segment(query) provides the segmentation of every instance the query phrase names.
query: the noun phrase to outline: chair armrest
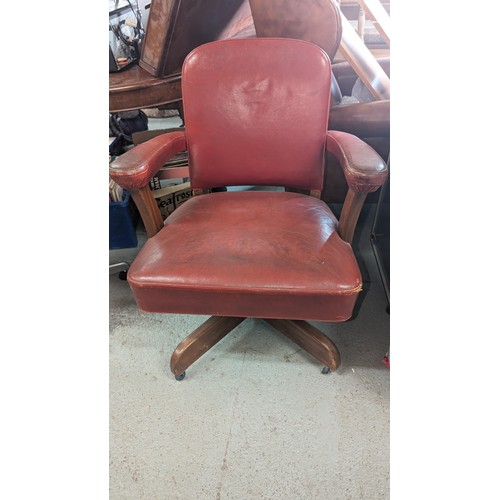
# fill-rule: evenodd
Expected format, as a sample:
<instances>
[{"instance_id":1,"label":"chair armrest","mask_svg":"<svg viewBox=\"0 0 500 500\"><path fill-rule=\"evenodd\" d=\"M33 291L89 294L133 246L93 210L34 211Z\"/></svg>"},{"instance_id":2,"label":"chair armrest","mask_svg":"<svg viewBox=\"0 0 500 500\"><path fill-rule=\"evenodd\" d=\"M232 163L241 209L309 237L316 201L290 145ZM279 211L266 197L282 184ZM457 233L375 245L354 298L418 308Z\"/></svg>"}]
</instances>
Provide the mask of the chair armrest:
<instances>
[{"instance_id":1,"label":"chair armrest","mask_svg":"<svg viewBox=\"0 0 500 500\"><path fill-rule=\"evenodd\" d=\"M380 156L366 143L354 135L338 131L327 131L327 151L336 156L344 173L349 189L341 211L338 229L339 236L348 243L352 243L356 226L363 204L368 193L375 191L385 182L388 174L387 166Z\"/></svg>"},{"instance_id":2,"label":"chair armrest","mask_svg":"<svg viewBox=\"0 0 500 500\"><path fill-rule=\"evenodd\" d=\"M148 185L149 181L161 168L168 160L176 154L187 149L186 140L184 131L177 131L160 135L148 141L138 145L117 158L110 164L109 173L110 177L114 180L122 187L126 189L140 189Z\"/></svg>"},{"instance_id":3,"label":"chair armrest","mask_svg":"<svg viewBox=\"0 0 500 500\"><path fill-rule=\"evenodd\" d=\"M352 191L357 192L367 193L375 191L385 182L388 174L388 170L387 166L381 157L367 144L356 136L348 133L337 131L327 131L326 147L328 152L332 153L339 161L349 187Z\"/></svg>"},{"instance_id":4,"label":"chair armrest","mask_svg":"<svg viewBox=\"0 0 500 500\"><path fill-rule=\"evenodd\" d=\"M187 149L185 131L176 131L160 135L133 148L117 158L110 164L109 173L110 177L122 187L129 190L142 218L148 237L154 236L163 226L163 220L159 209L149 186L149 181L172 156Z\"/></svg>"}]
</instances>

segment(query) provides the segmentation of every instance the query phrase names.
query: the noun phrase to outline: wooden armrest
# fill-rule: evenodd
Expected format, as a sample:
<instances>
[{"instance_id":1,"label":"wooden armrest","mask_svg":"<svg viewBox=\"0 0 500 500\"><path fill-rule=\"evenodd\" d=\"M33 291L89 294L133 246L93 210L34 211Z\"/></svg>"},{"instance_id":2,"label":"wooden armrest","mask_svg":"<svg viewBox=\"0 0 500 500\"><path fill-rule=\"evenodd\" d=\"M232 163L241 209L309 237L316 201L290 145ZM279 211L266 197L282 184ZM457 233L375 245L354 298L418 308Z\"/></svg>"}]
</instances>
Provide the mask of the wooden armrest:
<instances>
[{"instance_id":1,"label":"wooden armrest","mask_svg":"<svg viewBox=\"0 0 500 500\"><path fill-rule=\"evenodd\" d=\"M345 132L329 130L327 134L326 146L328 152L332 153L339 161L349 187L352 191L369 193L377 190L385 181L388 174L388 170L386 165L382 158L367 144L356 136Z\"/></svg>"},{"instance_id":2,"label":"wooden armrest","mask_svg":"<svg viewBox=\"0 0 500 500\"><path fill-rule=\"evenodd\" d=\"M110 177L114 180L122 187L126 189L133 190L140 189L148 185L150 180L161 168L166 162L176 154L187 149L186 140L184 131L174 131L176 132L167 133L160 135L148 141L138 145L117 158L110 164L109 173Z\"/></svg>"},{"instance_id":3,"label":"wooden armrest","mask_svg":"<svg viewBox=\"0 0 500 500\"><path fill-rule=\"evenodd\" d=\"M385 182L388 174L387 166L380 156L367 144L357 137L348 133L336 131L327 131L327 151L335 155L339 161L349 187L347 195L343 205L340 217L338 231L343 240L352 243L355 229L362 207L368 193L375 191Z\"/></svg>"},{"instance_id":4,"label":"wooden armrest","mask_svg":"<svg viewBox=\"0 0 500 500\"><path fill-rule=\"evenodd\" d=\"M161 168L174 155L187 149L185 131L176 131L160 135L133 148L117 158L110 164L109 173L110 177L122 187L129 190L142 218L148 237L154 236L163 226L163 219L149 185L150 180Z\"/></svg>"}]
</instances>

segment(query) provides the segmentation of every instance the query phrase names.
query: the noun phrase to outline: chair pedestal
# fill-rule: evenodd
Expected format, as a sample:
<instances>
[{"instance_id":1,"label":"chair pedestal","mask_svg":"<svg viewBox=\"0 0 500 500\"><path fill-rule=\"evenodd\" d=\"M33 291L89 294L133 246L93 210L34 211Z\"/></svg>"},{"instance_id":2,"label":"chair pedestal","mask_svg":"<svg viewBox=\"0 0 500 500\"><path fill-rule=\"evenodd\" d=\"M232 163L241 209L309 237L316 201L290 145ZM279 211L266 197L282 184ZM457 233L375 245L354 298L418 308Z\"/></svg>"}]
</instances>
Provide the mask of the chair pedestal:
<instances>
[{"instance_id":1,"label":"chair pedestal","mask_svg":"<svg viewBox=\"0 0 500 500\"><path fill-rule=\"evenodd\" d=\"M170 366L172 373L178 378L182 377L183 372L211 348L229 333L245 319L241 317L228 317L212 316L196 329L178 345L171 357Z\"/></svg>"},{"instance_id":2,"label":"chair pedestal","mask_svg":"<svg viewBox=\"0 0 500 500\"><path fill-rule=\"evenodd\" d=\"M332 340L319 330L312 325L305 321L301 320L265 319L265 321L298 345L316 359L322 363L332 371L337 369L341 362L339 352Z\"/></svg>"},{"instance_id":3,"label":"chair pedestal","mask_svg":"<svg viewBox=\"0 0 500 500\"><path fill-rule=\"evenodd\" d=\"M195 330L179 344L173 353L170 362L170 367L177 380L184 379L185 370L242 322L246 318L240 317L228 317L212 316ZM328 369L325 373L329 370L335 371L340 364L340 354L334 343L324 333L305 321L299 320L265 319L265 321L298 345L323 364Z\"/></svg>"}]
</instances>

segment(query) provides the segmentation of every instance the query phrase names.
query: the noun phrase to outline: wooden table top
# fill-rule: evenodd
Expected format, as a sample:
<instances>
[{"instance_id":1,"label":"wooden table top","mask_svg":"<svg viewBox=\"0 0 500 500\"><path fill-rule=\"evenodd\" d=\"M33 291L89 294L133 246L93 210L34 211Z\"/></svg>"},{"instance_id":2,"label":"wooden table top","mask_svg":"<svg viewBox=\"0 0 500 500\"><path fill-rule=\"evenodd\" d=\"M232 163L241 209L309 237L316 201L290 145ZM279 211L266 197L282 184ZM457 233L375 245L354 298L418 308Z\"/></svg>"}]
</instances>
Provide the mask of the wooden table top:
<instances>
[{"instance_id":1,"label":"wooden table top","mask_svg":"<svg viewBox=\"0 0 500 500\"><path fill-rule=\"evenodd\" d=\"M119 72L109 74L109 112L118 112L151 107L155 107L181 100L181 72L162 78L155 77L143 69L137 63Z\"/></svg>"}]
</instances>

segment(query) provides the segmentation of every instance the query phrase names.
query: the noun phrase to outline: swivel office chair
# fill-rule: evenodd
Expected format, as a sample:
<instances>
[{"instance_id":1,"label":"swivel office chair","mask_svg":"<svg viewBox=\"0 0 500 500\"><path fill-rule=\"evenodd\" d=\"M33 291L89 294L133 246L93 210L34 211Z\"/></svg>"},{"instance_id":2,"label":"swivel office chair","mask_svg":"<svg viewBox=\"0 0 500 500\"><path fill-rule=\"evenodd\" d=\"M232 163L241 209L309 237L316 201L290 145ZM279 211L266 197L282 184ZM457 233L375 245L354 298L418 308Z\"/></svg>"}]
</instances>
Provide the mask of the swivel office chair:
<instances>
[{"instance_id":1,"label":"swivel office chair","mask_svg":"<svg viewBox=\"0 0 500 500\"><path fill-rule=\"evenodd\" d=\"M197 47L186 58L181 72L186 129L161 135L132 149L116 159L110 166L110 176L130 191L141 213L149 237L129 269L128 280L139 308L146 312L210 315L209 319L178 345L171 357L170 367L177 380L184 379L186 369L246 318L262 318L305 350L324 365L324 372L335 370L340 362L339 352L332 340L306 320L335 322L349 320L362 286L361 274L350 244L366 193L379 189L387 177L387 166L374 150L358 138L347 133L327 130L332 71L330 60L324 51L313 43L292 39L256 38L216 41ZM150 178L175 154L188 149L189 173L194 196L185 202L163 222L148 184ZM339 159L350 188L339 221L320 198L325 155L328 150ZM281 186L304 190L309 194L279 190L209 192L213 187L250 186Z\"/></svg>"}]
</instances>

